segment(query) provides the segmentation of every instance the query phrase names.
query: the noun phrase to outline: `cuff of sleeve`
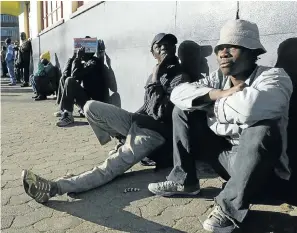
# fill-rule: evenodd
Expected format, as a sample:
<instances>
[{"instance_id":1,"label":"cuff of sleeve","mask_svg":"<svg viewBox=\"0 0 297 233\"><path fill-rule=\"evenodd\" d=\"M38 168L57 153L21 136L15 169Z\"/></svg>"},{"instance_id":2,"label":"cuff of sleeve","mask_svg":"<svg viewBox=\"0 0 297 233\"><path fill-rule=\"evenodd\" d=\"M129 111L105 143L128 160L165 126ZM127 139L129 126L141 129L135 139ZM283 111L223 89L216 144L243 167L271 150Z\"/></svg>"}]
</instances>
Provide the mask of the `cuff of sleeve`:
<instances>
[{"instance_id":1,"label":"cuff of sleeve","mask_svg":"<svg viewBox=\"0 0 297 233\"><path fill-rule=\"evenodd\" d=\"M160 81L156 81L156 82L151 83L146 86L146 88L149 88L153 86L161 86L161 82Z\"/></svg>"},{"instance_id":2,"label":"cuff of sleeve","mask_svg":"<svg viewBox=\"0 0 297 233\"><path fill-rule=\"evenodd\" d=\"M224 124L229 123L226 118L226 115L224 109L225 101L227 100L226 96L225 98L221 98L215 101L214 110L215 115L219 123L220 123Z\"/></svg>"}]
</instances>

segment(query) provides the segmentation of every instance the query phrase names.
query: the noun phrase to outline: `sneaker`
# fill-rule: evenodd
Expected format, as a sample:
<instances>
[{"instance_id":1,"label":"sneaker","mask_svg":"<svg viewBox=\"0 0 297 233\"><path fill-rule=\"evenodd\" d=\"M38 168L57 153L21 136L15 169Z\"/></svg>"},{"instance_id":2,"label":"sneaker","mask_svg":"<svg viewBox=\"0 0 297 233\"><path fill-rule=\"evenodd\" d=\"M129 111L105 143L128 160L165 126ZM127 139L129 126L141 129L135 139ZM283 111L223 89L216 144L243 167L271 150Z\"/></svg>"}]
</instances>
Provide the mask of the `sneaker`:
<instances>
[{"instance_id":1,"label":"sneaker","mask_svg":"<svg viewBox=\"0 0 297 233\"><path fill-rule=\"evenodd\" d=\"M197 195L200 191L200 187L199 182L197 185L189 186L185 186L172 181L164 181L166 182L153 183L149 184L148 187L149 191L155 194L156 195L164 196L181 195Z\"/></svg>"},{"instance_id":2,"label":"sneaker","mask_svg":"<svg viewBox=\"0 0 297 233\"><path fill-rule=\"evenodd\" d=\"M156 166L156 162L152 160L147 157L146 157L140 161L140 164L143 166Z\"/></svg>"},{"instance_id":3,"label":"sneaker","mask_svg":"<svg viewBox=\"0 0 297 233\"><path fill-rule=\"evenodd\" d=\"M62 117L63 112L64 111L60 110L54 113L55 118L56 117Z\"/></svg>"},{"instance_id":4,"label":"sneaker","mask_svg":"<svg viewBox=\"0 0 297 233\"><path fill-rule=\"evenodd\" d=\"M8 86L16 86L16 83L9 83Z\"/></svg>"},{"instance_id":5,"label":"sneaker","mask_svg":"<svg viewBox=\"0 0 297 233\"><path fill-rule=\"evenodd\" d=\"M43 203L47 202L50 198L55 196L56 194L57 196L57 185L55 182L49 181L36 175L31 171L27 170L23 170L22 173L23 186L27 194L34 199L39 203Z\"/></svg>"},{"instance_id":6,"label":"sneaker","mask_svg":"<svg viewBox=\"0 0 297 233\"><path fill-rule=\"evenodd\" d=\"M59 127L62 127L67 126L73 123L74 123L74 119L72 115L73 114L67 113L69 112L64 112L62 115L61 119L55 124Z\"/></svg>"},{"instance_id":7,"label":"sneaker","mask_svg":"<svg viewBox=\"0 0 297 233\"><path fill-rule=\"evenodd\" d=\"M35 101L47 100L47 96L43 95L39 95L39 96L35 98Z\"/></svg>"},{"instance_id":8,"label":"sneaker","mask_svg":"<svg viewBox=\"0 0 297 233\"><path fill-rule=\"evenodd\" d=\"M225 215L222 211L220 206L216 206L213 211L209 214L208 218L205 220L203 224L203 228L208 231L216 233L231 233L236 227L236 225L230 219L230 218Z\"/></svg>"}]
</instances>

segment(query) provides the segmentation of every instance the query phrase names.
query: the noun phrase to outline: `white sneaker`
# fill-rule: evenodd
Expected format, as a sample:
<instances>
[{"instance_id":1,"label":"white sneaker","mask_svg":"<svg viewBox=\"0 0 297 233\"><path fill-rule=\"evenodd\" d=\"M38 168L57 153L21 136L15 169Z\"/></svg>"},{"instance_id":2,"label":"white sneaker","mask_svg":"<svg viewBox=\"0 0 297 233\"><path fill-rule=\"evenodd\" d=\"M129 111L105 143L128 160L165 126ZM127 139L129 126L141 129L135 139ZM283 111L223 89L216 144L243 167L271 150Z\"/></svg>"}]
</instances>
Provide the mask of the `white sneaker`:
<instances>
[{"instance_id":1,"label":"white sneaker","mask_svg":"<svg viewBox=\"0 0 297 233\"><path fill-rule=\"evenodd\" d=\"M148 185L148 190L156 195L163 196L182 195L197 195L200 191L200 187L199 182L197 185L189 186L185 186L172 181L166 181L164 182L152 183Z\"/></svg>"}]
</instances>

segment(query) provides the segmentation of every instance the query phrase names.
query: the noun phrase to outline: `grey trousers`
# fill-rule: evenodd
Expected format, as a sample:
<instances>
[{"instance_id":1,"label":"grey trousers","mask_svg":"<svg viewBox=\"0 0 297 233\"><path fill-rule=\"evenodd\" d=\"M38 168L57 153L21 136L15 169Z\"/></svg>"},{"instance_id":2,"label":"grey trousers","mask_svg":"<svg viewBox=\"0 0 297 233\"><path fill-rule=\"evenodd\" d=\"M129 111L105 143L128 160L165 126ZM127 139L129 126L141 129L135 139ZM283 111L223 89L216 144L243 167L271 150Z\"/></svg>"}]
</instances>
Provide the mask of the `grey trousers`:
<instances>
[{"instance_id":1,"label":"grey trousers","mask_svg":"<svg viewBox=\"0 0 297 233\"><path fill-rule=\"evenodd\" d=\"M97 101L90 100L84 105L84 110L86 117L101 145L108 143L111 140L111 136L121 135L126 136L126 142L118 151L110 156L100 165L91 170L70 178L57 180L58 192L60 195L71 192L78 193L99 187L107 183L123 173L148 155L157 148L164 144L165 140L160 134L152 130L138 127L132 120L133 113L131 113L112 105Z\"/></svg>"}]
</instances>

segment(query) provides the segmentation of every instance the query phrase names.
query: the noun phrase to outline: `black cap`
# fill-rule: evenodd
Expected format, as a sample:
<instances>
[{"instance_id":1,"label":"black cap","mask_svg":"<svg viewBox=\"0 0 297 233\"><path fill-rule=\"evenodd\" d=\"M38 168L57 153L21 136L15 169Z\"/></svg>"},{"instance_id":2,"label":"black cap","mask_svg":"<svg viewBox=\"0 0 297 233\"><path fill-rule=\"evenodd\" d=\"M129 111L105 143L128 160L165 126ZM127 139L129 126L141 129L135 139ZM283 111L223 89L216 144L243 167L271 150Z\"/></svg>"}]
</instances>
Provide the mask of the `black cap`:
<instances>
[{"instance_id":1,"label":"black cap","mask_svg":"<svg viewBox=\"0 0 297 233\"><path fill-rule=\"evenodd\" d=\"M154 44L159 42L163 39L167 38L168 40L172 41L173 44L177 44L178 41L177 40L176 36L175 36L172 34L160 33L156 35L153 40L151 44L151 50Z\"/></svg>"}]
</instances>

